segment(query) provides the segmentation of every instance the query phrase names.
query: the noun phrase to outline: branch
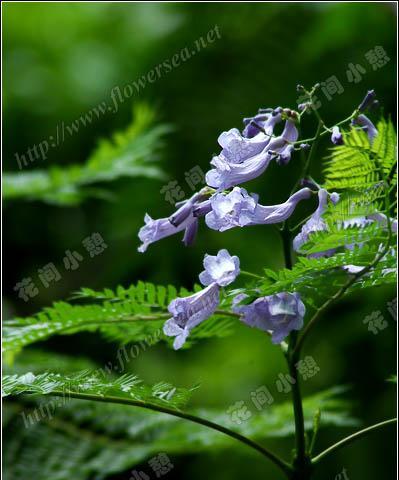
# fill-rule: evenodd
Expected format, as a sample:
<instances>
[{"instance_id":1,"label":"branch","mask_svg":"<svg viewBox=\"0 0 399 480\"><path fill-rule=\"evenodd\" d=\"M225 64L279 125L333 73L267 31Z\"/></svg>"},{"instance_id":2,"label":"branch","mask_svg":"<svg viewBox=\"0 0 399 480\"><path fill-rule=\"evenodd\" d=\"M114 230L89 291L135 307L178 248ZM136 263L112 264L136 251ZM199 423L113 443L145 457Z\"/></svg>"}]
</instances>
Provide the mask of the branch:
<instances>
[{"instance_id":1,"label":"branch","mask_svg":"<svg viewBox=\"0 0 399 480\"><path fill-rule=\"evenodd\" d=\"M346 292L356 281L367 273L388 253L392 236L391 225L389 215L387 215L387 221L388 235L386 244L384 249L377 255L373 261L359 272L355 274L330 298L319 308L307 324L297 342L294 352L294 354L299 354L305 339L310 331L319 319L322 313L343 296Z\"/></svg>"},{"instance_id":2,"label":"branch","mask_svg":"<svg viewBox=\"0 0 399 480\"><path fill-rule=\"evenodd\" d=\"M395 423L397 421L396 417L391 419L387 420L371 426L357 432L341 440L335 444L331 446L312 459L312 463L315 464L321 461L325 457L331 453L352 442L359 438L360 438L368 433L383 427L387 425Z\"/></svg>"},{"instance_id":3,"label":"branch","mask_svg":"<svg viewBox=\"0 0 399 480\"><path fill-rule=\"evenodd\" d=\"M104 396L74 392L56 391L55 389L50 395L61 397L67 394L69 398L119 404L135 406L181 418L217 431L226 435L256 450L273 462L277 466L288 476L292 473L290 465L267 449L254 441L234 431L215 423L194 415L158 405L131 399L115 397L116 396Z\"/></svg>"}]
</instances>

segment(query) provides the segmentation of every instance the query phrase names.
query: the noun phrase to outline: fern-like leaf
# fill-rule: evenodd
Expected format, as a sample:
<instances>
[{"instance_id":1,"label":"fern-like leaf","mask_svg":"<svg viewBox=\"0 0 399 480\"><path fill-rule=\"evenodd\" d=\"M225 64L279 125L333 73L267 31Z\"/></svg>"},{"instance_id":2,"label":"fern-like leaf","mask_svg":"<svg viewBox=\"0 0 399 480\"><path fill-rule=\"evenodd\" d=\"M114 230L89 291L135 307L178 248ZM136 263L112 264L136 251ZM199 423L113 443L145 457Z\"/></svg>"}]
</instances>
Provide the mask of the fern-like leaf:
<instances>
[{"instance_id":1,"label":"fern-like leaf","mask_svg":"<svg viewBox=\"0 0 399 480\"><path fill-rule=\"evenodd\" d=\"M45 170L35 170L23 172L3 174L3 199L17 199L38 200L59 205L73 205L90 196L107 196L106 192L94 186L99 183L109 182L121 177L132 177L141 176L153 178L164 178L164 174L155 163L164 135L170 131L170 127L165 125L153 126L155 113L144 105L140 105L135 108L132 123L122 132L115 133L110 140L102 139L85 164L62 167L55 166Z\"/></svg>"},{"instance_id":2,"label":"fern-like leaf","mask_svg":"<svg viewBox=\"0 0 399 480\"><path fill-rule=\"evenodd\" d=\"M98 302L87 304L57 302L32 317L12 319L4 322L4 331L3 348L6 353L15 353L25 346L44 340L54 335L69 334L86 331L98 331L108 339L124 343L144 341L152 345L162 339L171 345L171 339L163 335L162 330L163 323L171 316L167 311L167 306L171 300L179 296L186 296L190 293L185 289L178 290L171 286L166 287L153 285L149 283L140 282L127 288L119 287L114 291L106 288L103 292L98 292L88 289L83 289L75 295L75 298L92 298ZM194 329L185 347L189 347L196 340L215 337L222 337L230 333L232 325L235 320L222 315L215 315Z\"/></svg>"},{"instance_id":3,"label":"fern-like leaf","mask_svg":"<svg viewBox=\"0 0 399 480\"><path fill-rule=\"evenodd\" d=\"M148 411L130 406L72 399L59 404L49 393L46 398L22 397L6 403L6 415L5 434L13 432L11 439L5 444L4 460L10 480L23 478L23 472L29 472L31 480L46 480L50 478L58 480L101 478L132 469L139 463L161 452L166 452L171 456L201 452L214 454L218 450L239 448L243 454L250 451L230 438L215 431L170 415ZM273 405L253 414L247 421L237 426L225 409L213 409L205 408L194 410L190 413L222 425L241 434L259 441L269 438L290 436L294 434L294 422L291 403L287 402ZM343 389L335 388L304 399L305 429L311 431L314 413L319 408L322 412L321 427L335 426L348 427L357 425L358 421L348 414L349 405L338 396Z\"/></svg>"},{"instance_id":4,"label":"fern-like leaf","mask_svg":"<svg viewBox=\"0 0 399 480\"><path fill-rule=\"evenodd\" d=\"M324 174L325 174L325 189L334 190L354 189L360 191L367 189L377 184L385 176L389 174L395 163L396 135L392 123L382 119L377 124L378 133L371 147L366 133L361 130L352 129L345 136L345 145L334 147L331 155L328 159Z\"/></svg>"}]
</instances>

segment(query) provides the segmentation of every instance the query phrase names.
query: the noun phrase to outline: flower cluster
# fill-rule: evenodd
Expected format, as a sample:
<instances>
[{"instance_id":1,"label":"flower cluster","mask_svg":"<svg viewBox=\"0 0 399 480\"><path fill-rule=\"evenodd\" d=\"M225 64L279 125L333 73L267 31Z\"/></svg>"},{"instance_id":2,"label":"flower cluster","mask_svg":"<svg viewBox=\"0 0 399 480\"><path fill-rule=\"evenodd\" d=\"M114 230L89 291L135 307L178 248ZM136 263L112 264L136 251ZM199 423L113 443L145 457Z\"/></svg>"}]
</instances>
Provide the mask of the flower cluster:
<instances>
[{"instance_id":1,"label":"flower cluster","mask_svg":"<svg viewBox=\"0 0 399 480\"><path fill-rule=\"evenodd\" d=\"M143 253L150 244L179 232L184 232L183 243L189 246L194 242L198 228L198 219L205 215L207 225L214 229L221 231L237 226L278 223L288 219L299 201L310 197L311 191L305 188L294 194L284 204L269 206L262 206L255 195L249 196L246 191L236 186L260 176L274 158L280 166L288 163L294 150L294 144L298 138L296 123L298 119L298 113L289 109L279 107L275 109L262 109L253 117L244 119L244 128L241 132L235 128L221 134L217 140L222 149L220 153L211 160L212 169L207 172L206 177L207 186L187 200L181 203L177 211L168 218L153 219L146 213L145 224L140 230L138 236L142 243L138 250ZM279 136L274 135L274 129L280 122L285 122L283 130ZM219 219L227 213L232 223L220 225ZM222 191L230 188L234 189L228 194ZM299 148L307 148L307 144L301 144Z\"/></svg>"},{"instance_id":2,"label":"flower cluster","mask_svg":"<svg viewBox=\"0 0 399 480\"><path fill-rule=\"evenodd\" d=\"M223 249L215 256L206 255L204 259L204 270L199 276L200 281L206 288L188 297L178 298L174 299L170 304L168 309L172 316L164 325L164 330L165 335L175 337L174 344L174 349L180 349L185 342L191 330L214 313L219 304L220 292L220 288L228 285L233 282L240 272L239 265L239 260L237 256L231 256L227 250Z\"/></svg>"},{"instance_id":3,"label":"flower cluster","mask_svg":"<svg viewBox=\"0 0 399 480\"><path fill-rule=\"evenodd\" d=\"M314 232L327 230L328 226L323 216L329 203L336 204L339 200L339 194L328 192L312 182L295 192L284 203L273 205L261 205L257 194L249 193L239 185L261 176L274 159L278 165L287 165L294 151L309 148L308 144L299 142L297 125L302 114L287 108L278 107L274 109L260 109L255 116L244 119L244 129L240 132L236 127L224 132L217 139L222 151L210 161L212 167L205 175L207 186L187 200L176 204L177 209L170 217L153 220L149 215L145 215L145 224L140 230L138 236L142 243L138 250L143 253L150 244L179 232L184 232L183 241L185 245L192 245L196 236L200 217L204 217L206 225L211 229L221 232L237 227L284 223L293 213L299 202L309 199L316 189L318 193L319 205L293 241L293 249L298 252ZM198 278L205 288L189 297L177 298L170 303L168 309L172 316L164 325L164 335L174 337L174 349L181 348L193 328L213 314L219 305L220 289L232 283L239 273L239 258L221 249L216 256L205 255L204 264L205 269ZM271 333L273 343L280 343L292 331L302 328L305 307L298 293L283 292L273 295L259 298L249 304L244 305L245 295L238 295L233 302L233 311L240 315L241 320L248 325ZM365 130L372 144L378 131L363 113L375 103L375 91L369 91L352 117L352 125ZM344 140L338 124L324 132L330 131L332 144L343 145ZM335 249L311 254L315 257L333 255ZM283 124L282 132L277 135L275 129L278 124ZM365 218L364 221L383 221L379 219ZM303 112L309 106L305 105L298 109Z\"/></svg>"}]
</instances>

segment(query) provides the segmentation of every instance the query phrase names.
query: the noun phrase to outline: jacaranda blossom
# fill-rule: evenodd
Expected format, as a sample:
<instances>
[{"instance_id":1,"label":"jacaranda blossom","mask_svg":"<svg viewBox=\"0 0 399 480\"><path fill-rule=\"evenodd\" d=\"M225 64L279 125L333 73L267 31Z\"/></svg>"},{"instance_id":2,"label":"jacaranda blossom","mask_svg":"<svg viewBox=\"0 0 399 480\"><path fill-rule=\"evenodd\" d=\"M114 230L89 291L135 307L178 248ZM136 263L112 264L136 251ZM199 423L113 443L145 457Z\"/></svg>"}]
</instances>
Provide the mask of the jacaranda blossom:
<instances>
[{"instance_id":1,"label":"jacaranda blossom","mask_svg":"<svg viewBox=\"0 0 399 480\"><path fill-rule=\"evenodd\" d=\"M175 234L190 227L193 222L198 220L191 214L182 222L177 227L172 224L168 218L152 219L147 213L144 218L145 224L139 231L138 236L142 243L137 250L140 252L145 252L149 245L159 240Z\"/></svg>"},{"instance_id":2,"label":"jacaranda blossom","mask_svg":"<svg viewBox=\"0 0 399 480\"><path fill-rule=\"evenodd\" d=\"M205 269L199 276L199 279L202 284L206 286L215 283L221 286L226 286L233 282L240 272L239 265L239 258L236 256L231 256L226 249L221 249L216 256L205 255L203 264Z\"/></svg>"},{"instance_id":3,"label":"jacaranda blossom","mask_svg":"<svg viewBox=\"0 0 399 480\"><path fill-rule=\"evenodd\" d=\"M208 227L220 231L224 231L237 226L241 227L252 225L280 223L288 219L292 214L300 201L311 197L312 193L309 188L304 188L289 197L287 201L281 204L267 206L259 205L257 195L249 195L245 189L236 186L229 194L217 193L210 198L211 210L205 217L205 221Z\"/></svg>"},{"instance_id":4,"label":"jacaranda blossom","mask_svg":"<svg viewBox=\"0 0 399 480\"><path fill-rule=\"evenodd\" d=\"M366 132L369 139L370 144L372 144L376 136L377 136L378 132L376 128L369 118L366 115L362 114L352 120L352 125L356 125L359 126Z\"/></svg>"},{"instance_id":5,"label":"jacaranda blossom","mask_svg":"<svg viewBox=\"0 0 399 480\"><path fill-rule=\"evenodd\" d=\"M173 317L165 322L163 329L164 334L168 336L176 337L173 345L175 350L180 349L185 342L191 330L196 326L211 316L214 312L219 304L220 289L216 283L212 283L211 285L197 293L188 297L177 298L170 303L168 310Z\"/></svg>"},{"instance_id":6,"label":"jacaranda blossom","mask_svg":"<svg viewBox=\"0 0 399 480\"><path fill-rule=\"evenodd\" d=\"M241 315L241 320L250 327L257 328L272 334L272 342L276 344L281 343L289 334L293 330L300 330L303 325L303 321L305 313L305 306L301 300L299 293L282 292L277 294L259 298L253 302L247 305L238 305L248 297L244 294L238 295L234 300L233 311Z\"/></svg>"},{"instance_id":7,"label":"jacaranda blossom","mask_svg":"<svg viewBox=\"0 0 399 480\"><path fill-rule=\"evenodd\" d=\"M182 204L174 214L167 218L153 219L147 214L145 216L145 225L139 231L138 236L142 244L137 250L144 253L150 244L184 230L185 231L183 241L186 246L192 244L195 238L198 228L198 217L205 215L210 209L210 205L209 201L205 200L206 196L203 189Z\"/></svg>"},{"instance_id":8,"label":"jacaranda blossom","mask_svg":"<svg viewBox=\"0 0 399 480\"><path fill-rule=\"evenodd\" d=\"M295 142L298 138L298 131L293 121L287 120L285 124L284 130L280 136L274 139L269 143L268 148L269 155L276 159L277 163L285 165L288 163L291 158L291 155L294 150L294 146L289 142Z\"/></svg>"},{"instance_id":9,"label":"jacaranda blossom","mask_svg":"<svg viewBox=\"0 0 399 480\"><path fill-rule=\"evenodd\" d=\"M163 330L166 336L176 337L173 345L176 350L182 347L192 329L213 314L219 304L220 292L220 287L226 286L233 282L239 273L239 260L237 256L232 256L224 249L219 251L216 256L205 255L204 260L204 264L205 270L200 274L199 278L201 282L206 288L188 297L177 298L172 301L168 307L168 311L172 314L172 318L168 319L164 325Z\"/></svg>"},{"instance_id":10,"label":"jacaranda blossom","mask_svg":"<svg viewBox=\"0 0 399 480\"><path fill-rule=\"evenodd\" d=\"M332 129L332 133L331 138L332 143L336 145L341 145L345 142L343 142L343 137L338 126L334 126Z\"/></svg>"},{"instance_id":11,"label":"jacaranda blossom","mask_svg":"<svg viewBox=\"0 0 399 480\"><path fill-rule=\"evenodd\" d=\"M376 95L374 90L369 90L362 101L359 106L358 109L360 112L364 112L366 110L374 103Z\"/></svg>"},{"instance_id":12,"label":"jacaranda blossom","mask_svg":"<svg viewBox=\"0 0 399 480\"><path fill-rule=\"evenodd\" d=\"M243 137L252 138L259 135L259 133L263 133L270 140L273 134L274 127L282 120L281 112L273 111L273 109L263 109L254 117L244 119L244 123L245 127L242 133Z\"/></svg>"},{"instance_id":13,"label":"jacaranda blossom","mask_svg":"<svg viewBox=\"0 0 399 480\"><path fill-rule=\"evenodd\" d=\"M302 227L301 232L293 239L293 247L295 251L299 251L302 246L307 242L311 234L318 231L324 231L327 229L327 225L322 216L326 209L329 198L332 203L337 203L339 199L339 195L336 193L329 194L326 189L320 189L318 193L319 204L316 210L309 219ZM315 257L328 255L334 252L330 251L319 252L309 255Z\"/></svg>"},{"instance_id":14,"label":"jacaranda blossom","mask_svg":"<svg viewBox=\"0 0 399 480\"><path fill-rule=\"evenodd\" d=\"M261 132L253 137L249 138L245 138L239 134L238 130L227 132L219 143L222 143L223 149L220 155L213 157L211 163L215 168L207 172L206 177L206 181L209 186L220 190L227 189L251 180L262 174L266 169L272 159L275 158L281 163L288 163L293 149L291 143L297 140L298 132L294 123L292 120L286 120L285 127L282 133L279 137L271 138L272 133L268 134ZM280 119L280 112L266 121L266 123L270 122L270 126L267 127L271 133L276 118ZM263 149L255 154L248 156L249 152L254 152L254 145L258 146L263 143ZM233 143L232 147L229 143Z\"/></svg>"}]
</instances>

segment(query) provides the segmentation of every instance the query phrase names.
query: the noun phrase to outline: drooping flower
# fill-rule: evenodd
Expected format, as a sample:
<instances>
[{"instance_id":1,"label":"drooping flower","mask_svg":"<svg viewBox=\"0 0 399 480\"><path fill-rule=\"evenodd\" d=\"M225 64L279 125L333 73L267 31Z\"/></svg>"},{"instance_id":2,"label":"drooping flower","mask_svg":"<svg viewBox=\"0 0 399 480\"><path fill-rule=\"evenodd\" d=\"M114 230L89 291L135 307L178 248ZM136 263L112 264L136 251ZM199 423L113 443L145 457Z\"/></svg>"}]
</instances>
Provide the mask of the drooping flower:
<instances>
[{"instance_id":1,"label":"drooping flower","mask_svg":"<svg viewBox=\"0 0 399 480\"><path fill-rule=\"evenodd\" d=\"M263 206L258 204L256 208L253 220L253 224L271 224L280 223L288 219L293 213L298 203L303 200L311 198L312 192L309 188L306 187L301 189L289 197L287 201L281 204L269 206Z\"/></svg>"},{"instance_id":2,"label":"drooping flower","mask_svg":"<svg viewBox=\"0 0 399 480\"><path fill-rule=\"evenodd\" d=\"M168 311L172 314L172 318L168 319L164 325L163 330L166 336L176 337L173 345L176 350L182 347L186 340L191 330L214 313L219 304L220 294L220 288L233 282L239 273L239 260L237 256L231 256L227 250L224 249L219 251L216 256L205 255L204 260L205 271L200 274L199 278L201 282L206 288L188 297L180 297L173 300L168 307Z\"/></svg>"},{"instance_id":3,"label":"drooping flower","mask_svg":"<svg viewBox=\"0 0 399 480\"><path fill-rule=\"evenodd\" d=\"M366 132L369 139L370 144L372 144L374 140L378 133L378 131L374 125L371 121L366 115L362 114L352 120L352 125L357 125L359 126Z\"/></svg>"},{"instance_id":4,"label":"drooping flower","mask_svg":"<svg viewBox=\"0 0 399 480\"><path fill-rule=\"evenodd\" d=\"M199 192L194 194L191 198L187 200L178 208L174 214L167 218L153 219L147 214L145 216L145 225L139 231L138 236L142 243L137 250L144 253L150 244L184 230L185 232L183 240L185 245L191 245L195 238L198 227L198 217L205 215L210 209L210 204L207 198L210 192L206 189L203 189Z\"/></svg>"},{"instance_id":5,"label":"drooping flower","mask_svg":"<svg viewBox=\"0 0 399 480\"><path fill-rule=\"evenodd\" d=\"M209 186L220 190L227 189L251 180L261 175L267 168L272 158L276 158L280 163L288 163L293 149L291 142L297 141L298 133L293 120L286 120L284 129L281 135L270 140L269 135L263 134L262 141L265 141L263 150L252 156L247 157L248 148L246 143L244 150L239 153L233 148L234 156L232 150L224 148L220 155L213 157L211 163L215 168L207 172L206 177L206 181ZM282 115L278 112L275 117L279 119ZM248 140L257 140L259 135L256 136ZM273 115L270 121L274 119Z\"/></svg>"},{"instance_id":6,"label":"drooping flower","mask_svg":"<svg viewBox=\"0 0 399 480\"><path fill-rule=\"evenodd\" d=\"M209 286L197 293L188 297L177 298L170 303L168 310L173 316L165 322L163 329L164 334L172 337L176 337L173 345L175 350L180 349L185 342L191 330L196 326L211 316L216 309L219 303L220 289L216 283L209 284Z\"/></svg>"},{"instance_id":7,"label":"drooping flower","mask_svg":"<svg viewBox=\"0 0 399 480\"><path fill-rule=\"evenodd\" d=\"M230 193L226 194L218 193L211 197L210 201L212 210L205 217L205 221L208 227L220 231L224 231L237 226L241 227L246 226L264 224L273 224L280 223L286 220L291 216L297 205L302 200L310 198L312 191L308 188L304 188L289 197L287 201L281 204L267 206L259 205L257 195L249 195L245 189L236 186Z\"/></svg>"},{"instance_id":8,"label":"drooping flower","mask_svg":"<svg viewBox=\"0 0 399 480\"><path fill-rule=\"evenodd\" d=\"M240 163L235 164L230 162L223 155L215 156L210 163L216 168L209 170L206 174L206 181L209 186L222 190L230 188L258 177L266 170L272 158L269 154L266 147L262 152Z\"/></svg>"},{"instance_id":9,"label":"drooping flower","mask_svg":"<svg viewBox=\"0 0 399 480\"><path fill-rule=\"evenodd\" d=\"M145 224L139 231L138 236L142 243L138 248L138 251L142 253L145 252L149 245L159 240L175 234L188 228L197 219L190 213L188 217L176 227L172 224L168 218L153 219L147 214L144 216Z\"/></svg>"},{"instance_id":10,"label":"drooping flower","mask_svg":"<svg viewBox=\"0 0 399 480\"><path fill-rule=\"evenodd\" d=\"M331 138L332 143L336 145L341 145L344 143L342 134L338 126L334 126L332 129L332 133Z\"/></svg>"},{"instance_id":11,"label":"drooping flower","mask_svg":"<svg viewBox=\"0 0 399 480\"><path fill-rule=\"evenodd\" d=\"M190 246L191 244L192 246L195 241L198 230L198 218L194 218L194 220L186 227L185 232L183 238L183 242L185 246Z\"/></svg>"},{"instance_id":12,"label":"drooping flower","mask_svg":"<svg viewBox=\"0 0 399 480\"><path fill-rule=\"evenodd\" d=\"M376 95L374 90L369 90L358 107L358 109L360 112L364 112L366 110L374 103Z\"/></svg>"},{"instance_id":13,"label":"drooping flower","mask_svg":"<svg viewBox=\"0 0 399 480\"><path fill-rule=\"evenodd\" d=\"M320 189L318 193L319 204L316 210L302 227L301 231L296 236L293 241L293 249L298 252L303 245L307 242L311 234L318 231L324 231L327 229L327 225L323 217L323 215L327 207L328 200L335 204L339 201L339 195L336 193L329 194L326 189ZM326 251L308 255L312 257L324 256L332 254L336 250Z\"/></svg>"},{"instance_id":14,"label":"drooping flower","mask_svg":"<svg viewBox=\"0 0 399 480\"><path fill-rule=\"evenodd\" d=\"M216 256L205 255L203 264L205 269L199 276L200 281L203 285L207 286L213 283L215 283L220 286L226 286L233 282L240 272L239 265L239 258L236 256L231 256L226 249L221 249Z\"/></svg>"},{"instance_id":15,"label":"drooping flower","mask_svg":"<svg viewBox=\"0 0 399 480\"><path fill-rule=\"evenodd\" d=\"M202 196L201 192L196 192L191 198L184 202L177 211L172 214L169 218L170 223L176 227L180 225L184 220L192 214L194 206L198 203Z\"/></svg>"},{"instance_id":16,"label":"drooping flower","mask_svg":"<svg viewBox=\"0 0 399 480\"><path fill-rule=\"evenodd\" d=\"M253 302L247 305L239 305L247 296L243 294L238 295L233 302L233 311L242 315L241 320L250 327L257 328L272 334L272 342L276 344L281 343L289 334L293 330L300 330L303 325L303 320L306 310L299 293L282 292L277 294L259 298Z\"/></svg>"}]
</instances>

